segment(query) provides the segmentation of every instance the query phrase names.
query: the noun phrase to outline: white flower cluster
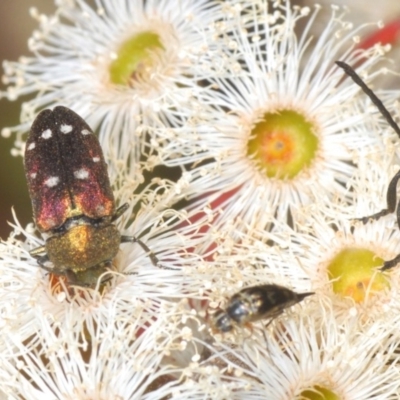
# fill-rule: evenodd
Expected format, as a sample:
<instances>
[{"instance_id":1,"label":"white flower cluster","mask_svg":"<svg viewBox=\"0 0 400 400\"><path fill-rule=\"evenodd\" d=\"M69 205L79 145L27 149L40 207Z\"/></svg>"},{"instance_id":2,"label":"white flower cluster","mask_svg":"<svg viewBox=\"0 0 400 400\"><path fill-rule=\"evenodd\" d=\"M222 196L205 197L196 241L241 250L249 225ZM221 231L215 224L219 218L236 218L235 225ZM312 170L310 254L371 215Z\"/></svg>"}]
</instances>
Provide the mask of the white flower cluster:
<instances>
[{"instance_id":1,"label":"white flower cluster","mask_svg":"<svg viewBox=\"0 0 400 400\"><path fill-rule=\"evenodd\" d=\"M118 204L129 203L129 210L116 222L120 233L139 237L160 259L156 266L138 244L122 244L107 282L92 288L76 287L39 267L29 251L45 243L33 224L23 228L16 221L12 235L0 245L0 394L9 399L290 399L397 399L400 392L399 328L400 270L395 267L384 273L379 268L400 253L400 230L396 216L390 212L376 220L358 221L385 208L386 192L397 169L400 139L362 89L334 63L339 60L353 66L369 86L379 87L388 48L378 45L362 50L357 45L365 27L355 28L345 21L340 8L332 7L329 20L317 37L312 35L319 20L319 7L298 7L285 0L182 0L57 0L57 11L51 18L30 10L40 25L28 43L34 56L3 64L8 90L0 95L11 100L29 94L21 113L21 125L2 129L3 136L15 134L15 155L22 155L31 123L42 109L63 105L75 111L98 133ZM231 296L245 288L269 284L280 285L299 293L314 292L302 302L279 310L261 310L266 300L252 303L253 324L237 323L229 333L220 332L212 314L229 306ZM400 90L376 92L395 118Z\"/></svg>"}]
</instances>

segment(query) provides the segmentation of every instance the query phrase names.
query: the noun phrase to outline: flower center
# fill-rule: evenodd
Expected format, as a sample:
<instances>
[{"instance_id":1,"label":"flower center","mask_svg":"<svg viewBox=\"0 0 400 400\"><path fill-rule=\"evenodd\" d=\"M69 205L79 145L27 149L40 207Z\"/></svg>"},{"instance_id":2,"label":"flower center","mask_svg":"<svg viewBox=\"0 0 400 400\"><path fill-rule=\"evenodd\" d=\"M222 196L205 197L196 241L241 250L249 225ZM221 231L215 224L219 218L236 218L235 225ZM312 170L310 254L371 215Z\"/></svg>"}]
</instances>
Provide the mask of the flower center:
<instances>
[{"instance_id":1,"label":"flower center","mask_svg":"<svg viewBox=\"0 0 400 400\"><path fill-rule=\"evenodd\" d=\"M364 300L368 288L372 293L389 287L389 283L384 274L380 272L376 272L376 268L382 266L384 261L373 252L363 248L347 248L339 252L331 261L328 266L328 272L331 279L334 279L333 286L333 291L346 297L352 297L356 302L360 302Z\"/></svg>"},{"instance_id":2,"label":"flower center","mask_svg":"<svg viewBox=\"0 0 400 400\"><path fill-rule=\"evenodd\" d=\"M281 179L289 179L294 178L297 174L310 165L315 156L318 144L318 139L314 133L315 129L314 125L307 121L304 116L293 110L281 110L276 112L271 112L265 113L261 121L256 124L251 133L251 137L248 143L248 155L251 156L262 169L268 177L273 177Z\"/></svg>"},{"instance_id":3,"label":"flower center","mask_svg":"<svg viewBox=\"0 0 400 400\"><path fill-rule=\"evenodd\" d=\"M112 83L122 85L131 85L135 80L139 80L145 71L152 67L153 61L153 56L155 51L165 49L162 45L158 34L151 32L141 32L127 40L121 45L117 53L117 57L109 66L110 79Z\"/></svg>"},{"instance_id":4,"label":"flower center","mask_svg":"<svg viewBox=\"0 0 400 400\"><path fill-rule=\"evenodd\" d=\"M306 390L301 393L300 398L306 400L339 400L339 396L338 396L333 392L332 391L325 388L317 385L318 386L315 386L311 389Z\"/></svg>"}]
</instances>

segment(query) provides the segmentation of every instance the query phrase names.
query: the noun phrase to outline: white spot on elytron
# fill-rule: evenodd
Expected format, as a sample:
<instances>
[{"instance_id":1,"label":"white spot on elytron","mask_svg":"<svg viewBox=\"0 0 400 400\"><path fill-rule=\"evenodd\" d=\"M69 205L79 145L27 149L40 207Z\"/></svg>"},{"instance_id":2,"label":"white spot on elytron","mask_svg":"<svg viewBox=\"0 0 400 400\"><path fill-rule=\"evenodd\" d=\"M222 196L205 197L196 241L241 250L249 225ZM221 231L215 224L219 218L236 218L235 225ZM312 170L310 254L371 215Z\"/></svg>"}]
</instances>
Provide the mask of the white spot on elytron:
<instances>
[{"instance_id":1,"label":"white spot on elytron","mask_svg":"<svg viewBox=\"0 0 400 400\"><path fill-rule=\"evenodd\" d=\"M53 187L57 185L58 184L60 180L59 177L55 176L53 176L44 181L44 184L49 187Z\"/></svg>"},{"instance_id":2,"label":"white spot on elytron","mask_svg":"<svg viewBox=\"0 0 400 400\"><path fill-rule=\"evenodd\" d=\"M66 125L64 124L60 126L60 131L65 134L70 133L72 130L73 129L71 125Z\"/></svg>"},{"instance_id":3,"label":"white spot on elytron","mask_svg":"<svg viewBox=\"0 0 400 400\"><path fill-rule=\"evenodd\" d=\"M28 150L33 150L35 147L35 142L33 142L28 146Z\"/></svg>"},{"instance_id":4,"label":"white spot on elytron","mask_svg":"<svg viewBox=\"0 0 400 400\"><path fill-rule=\"evenodd\" d=\"M74 172L74 176L78 179L87 179L89 176L89 172L85 169L80 169Z\"/></svg>"},{"instance_id":5,"label":"white spot on elytron","mask_svg":"<svg viewBox=\"0 0 400 400\"><path fill-rule=\"evenodd\" d=\"M35 179L37 175L37 173L31 173L30 176L32 179Z\"/></svg>"},{"instance_id":6,"label":"white spot on elytron","mask_svg":"<svg viewBox=\"0 0 400 400\"><path fill-rule=\"evenodd\" d=\"M100 157L94 157L92 158L93 162L97 162L96 163L100 161Z\"/></svg>"},{"instance_id":7,"label":"white spot on elytron","mask_svg":"<svg viewBox=\"0 0 400 400\"><path fill-rule=\"evenodd\" d=\"M50 129L46 129L46 130L42 132L41 136L43 139L47 139L51 138L52 134L52 131Z\"/></svg>"},{"instance_id":8,"label":"white spot on elytron","mask_svg":"<svg viewBox=\"0 0 400 400\"><path fill-rule=\"evenodd\" d=\"M88 129L84 129L81 131L82 135L87 135L91 134L91 131L87 130Z\"/></svg>"}]
</instances>

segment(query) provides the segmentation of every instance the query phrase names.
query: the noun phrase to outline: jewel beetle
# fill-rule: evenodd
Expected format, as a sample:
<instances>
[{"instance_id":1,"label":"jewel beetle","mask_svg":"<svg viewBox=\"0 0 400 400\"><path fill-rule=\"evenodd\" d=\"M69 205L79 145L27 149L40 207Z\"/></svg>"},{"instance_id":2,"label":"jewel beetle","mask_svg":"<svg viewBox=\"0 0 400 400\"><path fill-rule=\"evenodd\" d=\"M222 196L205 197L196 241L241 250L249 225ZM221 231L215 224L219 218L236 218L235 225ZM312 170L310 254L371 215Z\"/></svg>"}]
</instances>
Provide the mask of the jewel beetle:
<instances>
[{"instance_id":1,"label":"jewel beetle","mask_svg":"<svg viewBox=\"0 0 400 400\"><path fill-rule=\"evenodd\" d=\"M91 129L82 118L70 109L63 106L59 106L41 111L33 122L25 148L25 172L33 210L33 216L37 227L46 240L44 245L30 251L31 256L37 259L39 266L53 274L65 276L69 284L87 287L94 287L103 273L110 269L121 243L130 242L137 242L148 255L154 265L158 265L158 259L144 243L135 237L121 235L114 223L128 208L127 202L117 209L108 174L107 167L99 141ZM104 277L100 283L105 283Z\"/></svg>"},{"instance_id":2,"label":"jewel beetle","mask_svg":"<svg viewBox=\"0 0 400 400\"><path fill-rule=\"evenodd\" d=\"M285 287L274 284L267 284L244 288L229 299L225 310L218 310L212 317L212 329L225 333L233 330L235 326L240 327L250 323L265 319L269 319L267 326L278 316L283 313L285 309L300 302L305 298L315 293L312 292L297 293Z\"/></svg>"},{"instance_id":3,"label":"jewel beetle","mask_svg":"<svg viewBox=\"0 0 400 400\"><path fill-rule=\"evenodd\" d=\"M349 65L341 61L336 61L336 64L343 69L346 74L351 77L354 82L359 86L370 99L377 108L381 114L392 128L398 135L400 138L400 128L382 102ZM397 200L397 184L400 178L400 169L390 181L386 195L387 204L387 208L383 209L375 214L365 217L359 218L365 225L370 219L375 220L391 213L395 212L397 207L397 223L400 229L400 200ZM382 271L392 268L400 262L400 254L391 260L385 261L381 270Z\"/></svg>"}]
</instances>

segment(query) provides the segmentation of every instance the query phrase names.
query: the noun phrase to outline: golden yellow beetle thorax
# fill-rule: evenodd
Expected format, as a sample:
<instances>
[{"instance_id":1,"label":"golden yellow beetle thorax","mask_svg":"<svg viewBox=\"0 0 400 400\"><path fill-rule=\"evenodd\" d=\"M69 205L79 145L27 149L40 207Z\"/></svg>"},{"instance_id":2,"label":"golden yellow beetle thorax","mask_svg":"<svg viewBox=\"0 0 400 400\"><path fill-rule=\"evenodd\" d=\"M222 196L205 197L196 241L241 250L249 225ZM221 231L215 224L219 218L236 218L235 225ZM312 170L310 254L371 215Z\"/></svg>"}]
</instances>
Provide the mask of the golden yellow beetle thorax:
<instances>
[{"instance_id":1,"label":"golden yellow beetle thorax","mask_svg":"<svg viewBox=\"0 0 400 400\"><path fill-rule=\"evenodd\" d=\"M46 251L50 261L61 270L70 270L77 272L91 268L106 261L111 261L116 255L118 251L121 239L120 234L115 226L110 224L102 227L95 226L88 224L73 226L62 234L51 237L46 241Z\"/></svg>"}]
</instances>

